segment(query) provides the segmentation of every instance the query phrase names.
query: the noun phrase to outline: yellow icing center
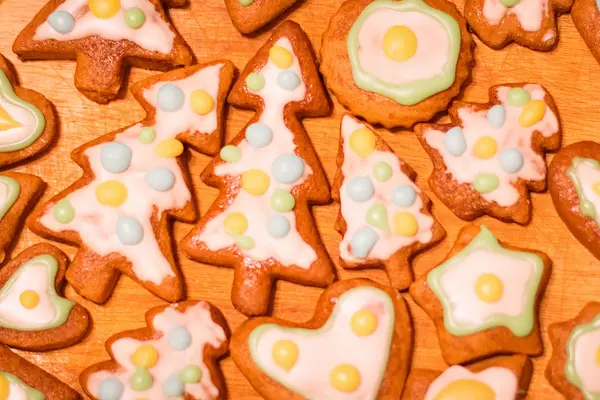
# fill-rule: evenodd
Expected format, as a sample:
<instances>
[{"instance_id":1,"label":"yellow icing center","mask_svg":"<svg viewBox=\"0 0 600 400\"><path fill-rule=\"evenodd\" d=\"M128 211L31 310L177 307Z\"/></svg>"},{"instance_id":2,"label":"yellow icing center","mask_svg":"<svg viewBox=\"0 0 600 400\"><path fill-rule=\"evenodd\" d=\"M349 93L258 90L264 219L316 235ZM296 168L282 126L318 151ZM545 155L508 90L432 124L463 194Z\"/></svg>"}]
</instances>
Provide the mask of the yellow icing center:
<instances>
[{"instance_id":1,"label":"yellow icing center","mask_svg":"<svg viewBox=\"0 0 600 400\"><path fill-rule=\"evenodd\" d=\"M21 305L27 309L34 309L38 305L40 301L40 297L38 293L32 290L25 290L20 294L19 298Z\"/></svg>"},{"instance_id":2,"label":"yellow icing center","mask_svg":"<svg viewBox=\"0 0 600 400\"><path fill-rule=\"evenodd\" d=\"M173 158L178 156L182 154L184 150L184 146L179 140L175 139L166 139L161 142L156 146L155 151L156 155L162 158Z\"/></svg>"},{"instance_id":3,"label":"yellow icing center","mask_svg":"<svg viewBox=\"0 0 600 400\"><path fill-rule=\"evenodd\" d=\"M274 46L270 49L269 56L270 60L278 67L281 69L287 69L292 65L293 61L293 57L291 53L286 49L280 46Z\"/></svg>"},{"instance_id":4,"label":"yellow icing center","mask_svg":"<svg viewBox=\"0 0 600 400\"><path fill-rule=\"evenodd\" d=\"M353 332L355 334L358 336L367 336L372 334L376 330L378 325L377 316L373 312L369 310L364 309L356 312L351 318L350 324Z\"/></svg>"},{"instance_id":5,"label":"yellow icing center","mask_svg":"<svg viewBox=\"0 0 600 400\"><path fill-rule=\"evenodd\" d=\"M10 383L4 376L0 375L0 400L8 400L8 399L10 395Z\"/></svg>"},{"instance_id":6,"label":"yellow icing center","mask_svg":"<svg viewBox=\"0 0 600 400\"><path fill-rule=\"evenodd\" d=\"M120 9L121 5L119 0L89 0L88 5L91 13L96 17L102 19L108 19L114 16Z\"/></svg>"},{"instance_id":7,"label":"yellow icing center","mask_svg":"<svg viewBox=\"0 0 600 400\"><path fill-rule=\"evenodd\" d=\"M414 215L408 212L400 212L394 215L393 220L394 229L397 234L401 236L411 237L415 235L418 231L418 223Z\"/></svg>"},{"instance_id":8,"label":"yellow icing center","mask_svg":"<svg viewBox=\"0 0 600 400\"><path fill-rule=\"evenodd\" d=\"M482 274L477 280L475 286L475 291L478 298L482 301L488 303L493 303L497 302L502 298L503 294L503 284L501 279L497 276L493 274Z\"/></svg>"},{"instance_id":9,"label":"yellow icing center","mask_svg":"<svg viewBox=\"0 0 600 400\"><path fill-rule=\"evenodd\" d=\"M159 357L158 351L151 345L145 344L137 349L133 354L131 358L132 363L137 367L142 367L147 369L153 367L157 364Z\"/></svg>"},{"instance_id":10,"label":"yellow icing center","mask_svg":"<svg viewBox=\"0 0 600 400\"><path fill-rule=\"evenodd\" d=\"M113 180L109 180L102 183L97 186L95 192L96 197L99 203L105 205L114 207L118 207L123 204L126 200L128 196L128 191L124 184L121 182Z\"/></svg>"},{"instance_id":11,"label":"yellow icing center","mask_svg":"<svg viewBox=\"0 0 600 400\"><path fill-rule=\"evenodd\" d=\"M209 113L213 110L214 106L214 100L211 95L207 92L203 90L196 90L191 93L190 100L191 106L194 112L200 115L205 115Z\"/></svg>"},{"instance_id":12,"label":"yellow icing center","mask_svg":"<svg viewBox=\"0 0 600 400\"><path fill-rule=\"evenodd\" d=\"M285 370L290 371L293 367L297 361L298 357L298 347L293 341L289 340L279 340L273 345L272 352L272 356L276 364Z\"/></svg>"},{"instance_id":13,"label":"yellow icing center","mask_svg":"<svg viewBox=\"0 0 600 400\"><path fill-rule=\"evenodd\" d=\"M250 169L242 174L242 188L252 195L257 196L263 195L268 190L270 183L270 179L268 175L263 171L259 169Z\"/></svg>"},{"instance_id":14,"label":"yellow icing center","mask_svg":"<svg viewBox=\"0 0 600 400\"><path fill-rule=\"evenodd\" d=\"M600 181L597 181L599 182L595 182L592 186L592 189L596 194L600 195Z\"/></svg>"},{"instance_id":15,"label":"yellow icing center","mask_svg":"<svg viewBox=\"0 0 600 400\"><path fill-rule=\"evenodd\" d=\"M497 150L497 143L495 139L489 136L483 136L477 140L474 146L474 153L477 158L483 159L487 159L492 158L496 154Z\"/></svg>"},{"instance_id":16,"label":"yellow icing center","mask_svg":"<svg viewBox=\"0 0 600 400\"><path fill-rule=\"evenodd\" d=\"M357 368L352 365L346 364L340 364L333 369L330 374L330 383L332 387L341 392L349 393L355 391L360 385L361 379L360 374Z\"/></svg>"},{"instance_id":17,"label":"yellow icing center","mask_svg":"<svg viewBox=\"0 0 600 400\"><path fill-rule=\"evenodd\" d=\"M490 386L483 382L471 379L460 379L449 384L440 391L433 400L465 400L469 399L478 400L495 400L496 396L495 391Z\"/></svg>"},{"instance_id":18,"label":"yellow icing center","mask_svg":"<svg viewBox=\"0 0 600 400\"><path fill-rule=\"evenodd\" d=\"M382 45L385 56L394 61L406 61L413 57L417 50L418 42L414 31L407 27L402 25L396 25L387 30L383 37L383 43Z\"/></svg>"},{"instance_id":19,"label":"yellow icing center","mask_svg":"<svg viewBox=\"0 0 600 400\"><path fill-rule=\"evenodd\" d=\"M0 105L0 130L7 130L19 127L23 126L22 125L22 124L18 122Z\"/></svg>"},{"instance_id":20,"label":"yellow icing center","mask_svg":"<svg viewBox=\"0 0 600 400\"><path fill-rule=\"evenodd\" d=\"M367 157L375 150L376 144L375 136L368 128L362 128L355 131L350 135L349 144L351 148L358 156L363 158Z\"/></svg>"}]
</instances>

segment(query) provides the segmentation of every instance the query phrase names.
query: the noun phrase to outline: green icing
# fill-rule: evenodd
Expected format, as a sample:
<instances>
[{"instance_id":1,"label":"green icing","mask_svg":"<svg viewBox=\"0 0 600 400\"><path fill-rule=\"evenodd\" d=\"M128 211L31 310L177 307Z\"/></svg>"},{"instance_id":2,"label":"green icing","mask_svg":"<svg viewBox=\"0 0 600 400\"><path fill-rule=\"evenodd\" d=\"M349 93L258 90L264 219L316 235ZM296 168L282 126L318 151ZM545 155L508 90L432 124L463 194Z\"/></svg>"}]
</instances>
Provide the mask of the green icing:
<instances>
[{"instance_id":1,"label":"green icing","mask_svg":"<svg viewBox=\"0 0 600 400\"><path fill-rule=\"evenodd\" d=\"M21 331L37 331L55 328L61 326L66 322L75 303L67 299L60 297L56 292L54 283L58 269L58 262L53 256L47 255L41 255L31 259L25 263L17 270L0 290L0 303L9 295L11 289L19 278L28 267L35 264L41 263L46 266L48 283L46 294L50 300L56 311L56 316L53 321L41 326L29 327L18 326L3 320L0 316L0 326ZM40 293L40 298L44 295Z\"/></svg>"},{"instance_id":2,"label":"green icing","mask_svg":"<svg viewBox=\"0 0 600 400\"><path fill-rule=\"evenodd\" d=\"M0 185L4 185L7 191L7 195L5 199L0 199L0 221L16 201L20 193L21 188L19 182L14 179L7 176L0 176Z\"/></svg>"},{"instance_id":3,"label":"green icing","mask_svg":"<svg viewBox=\"0 0 600 400\"><path fill-rule=\"evenodd\" d=\"M388 97L405 106L411 106L449 88L454 83L461 42L461 32L457 21L449 15L428 5L421 0L404 0L400 1L386 0L379 0L373 2L366 7L350 29L347 42L347 49L352 69L354 81L358 87L366 91L373 92ZM441 24L448 32L450 47L448 61L441 74L430 79L425 79L403 84L391 84L364 70L360 64L359 55L359 44L358 37L363 24L370 15L381 9L387 9L397 12L419 12L429 15ZM402 74L402 66L399 62L398 73Z\"/></svg>"},{"instance_id":4,"label":"green icing","mask_svg":"<svg viewBox=\"0 0 600 400\"><path fill-rule=\"evenodd\" d=\"M27 400L43 400L47 397L41 392L29 386L24 383L17 377L9 373L3 372L0 371L0 375L2 376L12 384L18 385L25 391Z\"/></svg>"},{"instance_id":5,"label":"green icing","mask_svg":"<svg viewBox=\"0 0 600 400\"><path fill-rule=\"evenodd\" d=\"M516 336L521 337L529 335L533 329L535 316L535 298L544 269L544 262L540 257L532 253L523 252L504 249L493 234L485 226L481 226L481 231L462 251L429 272L427 279L427 283L442 305L444 312L444 321L445 329L454 336L464 336L483 331L492 327L505 326ZM528 261L532 266L532 275L527 285L523 301L523 310L518 316L511 316L500 314L491 315L479 324L473 325L462 324L452 319L454 308L442 287L441 280L444 273L453 268L460 268L461 263L474 252L479 250L483 250L493 253L502 254L514 258ZM468 307L468 304L461 306Z\"/></svg>"},{"instance_id":6,"label":"green icing","mask_svg":"<svg viewBox=\"0 0 600 400\"><path fill-rule=\"evenodd\" d=\"M25 139L20 141L21 142L0 145L0 152L8 152L17 151L27 147L37 140L45 128L46 126L46 121L42 112L36 107L34 105L27 102L17 96L8 78L4 72L0 69L0 98L6 102L16 107L24 109L31 114L32 118L35 120L35 125L34 129ZM3 135L2 131L0 131L0 135Z\"/></svg>"},{"instance_id":7,"label":"green icing","mask_svg":"<svg viewBox=\"0 0 600 400\"><path fill-rule=\"evenodd\" d=\"M600 170L600 163L596 160L588 158L576 157L572 159L572 165L566 172L567 177L570 179L576 190L579 199L580 211L582 215L590 218L595 219L597 214L594 204L590 200L585 197L583 190L577 171L578 166L582 164L586 164L595 169Z\"/></svg>"},{"instance_id":8,"label":"green icing","mask_svg":"<svg viewBox=\"0 0 600 400\"><path fill-rule=\"evenodd\" d=\"M600 392L593 393L587 392L584 389L583 384L576 370L575 363L576 348L577 340L583 335L600 329L600 313L590 322L576 327L571 333L566 343L566 347L567 357L565 365L565 375L568 381L578 388L580 389L586 400L600 400Z\"/></svg>"}]
</instances>

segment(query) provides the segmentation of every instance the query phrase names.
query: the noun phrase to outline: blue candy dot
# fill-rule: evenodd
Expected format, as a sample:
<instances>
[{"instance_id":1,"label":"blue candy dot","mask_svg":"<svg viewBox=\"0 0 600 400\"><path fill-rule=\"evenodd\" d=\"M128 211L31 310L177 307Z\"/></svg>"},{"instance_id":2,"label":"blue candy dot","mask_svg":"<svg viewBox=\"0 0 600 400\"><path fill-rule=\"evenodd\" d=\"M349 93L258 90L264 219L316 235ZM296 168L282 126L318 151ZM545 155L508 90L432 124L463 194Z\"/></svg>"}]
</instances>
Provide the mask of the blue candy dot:
<instances>
[{"instance_id":1,"label":"blue candy dot","mask_svg":"<svg viewBox=\"0 0 600 400\"><path fill-rule=\"evenodd\" d=\"M278 182L286 184L291 184L300 178L304 172L304 163L301 158L294 154L285 154L276 158L272 164L272 174Z\"/></svg>"},{"instance_id":2,"label":"blue candy dot","mask_svg":"<svg viewBox=\"0 0 600 400\"><path fill-rule=\"evenodd\" d=\"M132 157L132 150L126 145L119 142L111 142L104 145L101 151L101 162L104 169L109 172L114 173L121 173L128 169L131 163Z\"/></svg>"},{"instance_id":3,"label":"blue candy dot","mask_svg":"<svg viewBox=\"0 0 600 400\"><path fill-rule=\"evenodd\" d=\"M145 177L146 183L153 189L157 191L164 192L170 190L174 186L175 180L175 175L170 169L162 167L154 168L147 173Z\"/></svg>"},{"instance_id":4,"label":"blue candy dot","mask_svg":"<svg viewBox=\"0 0 600 400\"><path fill-rule=\"evenodd\" d=\"M122 382L115 378L107 378L102 381L99 386L99 392L98 390L100 400L119 400L123 394L124 390L124 386Z\"/></svg>"},{"instance_id":5,"label":"blue candy dot","mask_svg":"<svg viewBox=\"0 0 600 400\"><path fill-rule=\"evenodd\" d=\"M177 350L185 350L190 346L192 338L190 331L184 327L178 326L170 330L168 336L168 340L171 347Z\"/></svg>"},{"instance_id":6,"label":"blue candy dot","mask_svg":"<svg viewBox=\"0 0 600 400\"><path fill-rule=\"evenodd\" d=\"M373 247L379 238L377 233L370 227L362 227L354 233L350 242L351 246L352 256L359 258L365 258Z\"/></svg>"},{"instance_id":7,"label":"blue candy dot","mask_svg":"<svg viewBox=\"0 0 600 400\"><path fill-rule=\"evenodd\" d=\"M120 215L117 221L117 226L116 231L119 238L122 244L127 245L134 245L138 244L142 241L144 234L143 228L140 222L136 218Z\"/></svg>"},{"instance_id":8,"label":"blue candy dot","mask_svg":"<svg viewBox=\"0 0 600 400\"><path fill-rule=\"evenodd\" d=\"M185 98L183 91L178 86L171 84L165 84L161 86L158 92L158 104L161 110L168 112L172 112L177 111L182 108Z\"/></svg>"},{"instance_id":9,"label":"blue candy dot","mask_svg":"<svg viewBox=\"0 0 600 400\"><path fill-rule=\"evenodd\" d=\"M500 153L499 158L500 165L503 170L508 173L515 173L519 171L523 166L524 160L522 153L517 149L513 148L509 148L504 150Z\"/></svg>"},{"instance_id":10,"label":"blue candy dot","mask_svg":"<svg viewBox=\"0 0 600 400\"><path fill-rule=\"evenodd\" d=\"M164 382L163 387L163 391L166 395L171 396L178 396L182 395L184 391L185 385L178 375L172 375Z\"/></svg>"},{"instance_id":11,"label":"blue candy dot","mask_svg":"<svg viewBox=\"0 0 600 400\"><path fill-rule=\"evenodd\" d=\"M447 152L453 155L458 156L462 155L466 150L466 143L461 127L455 127L446 132L444 139L444 145Z\"/></svg>"},{"instance_id":12,"label":"blue candy dot","mask_svg":"<svg viewBox=\"0 0 600 400\"><path fill-rule=\"evenodd\" d=\"M277 82L279 86L286 90L291 91L297 88L300 84L300 79L296 73L290 70L283 70L278 73Z\"/></svg>"},{"instance_id":13,"label":"blue candy dot","mask_svg":"<svg viewBox=\"0 0 600 400\"><path fill-rule=\"evenodd\" d=\"M273 133L270 127L262 123L252 123L246 130L246 138L250 145L255 148L258 148L266 146L272 141L273 137Z\"/></svg>"},{"instance_id":14,"label":"blue candy dot","mask_svg":"<svg viewBox=\"0 0 600 400\"><path fill-rule=\"evenodd\" d=\"M55 11L48 16L48 22L53 29L59 33L66 34L70 32L74 29L75 25L75 20L73 16L69 12L65 11Z\"/></svg>"},{"instance_id":15,"label":"blue candy dot","mask_svg":"<svg viewBox=\"0 0 600 400\"><path fill-rule=\"evenodd\" d=\"M267 229L269 233L272 237L279 238L285 237L289 232L290 228L290 224L287 218L282 215L272 215L267 221Z\"/></svg>"},{"instance_id":16,"label":"blue candy dot","mask_svg":"<svg viewBox=\"0 0 600 400\"><path fill-rule=\"evenodd\" d=\"M363 202L369 200L373 196L374 192L374 187L370 177L366 176L352 178L346 187L346 191L352 200L358 202Z\"/></svg>"},{"instance_id":17,"label":"blue candy dot","mask_svg":"<svg viewBox=\"0 0 600 400\"><path fill-rule=\"evenodd\" d=\"M391 197L393 203L400 207L409 207L413 205L416 199L416 192L412 186L408 185L404 185L396 187L392 192Z\"/></svg>"},{"instance_id":18,"label":"blue candy dot","mask_svg":"<svg viewBox=\"0 0 600 400\"><path fill-rule=\"evenodd\" d=\"M505 121L505 108L501 105L496 105L488 110L487 117L489 123L493 128L498 129L502 127Z\"/></svg>"}]
</instances>

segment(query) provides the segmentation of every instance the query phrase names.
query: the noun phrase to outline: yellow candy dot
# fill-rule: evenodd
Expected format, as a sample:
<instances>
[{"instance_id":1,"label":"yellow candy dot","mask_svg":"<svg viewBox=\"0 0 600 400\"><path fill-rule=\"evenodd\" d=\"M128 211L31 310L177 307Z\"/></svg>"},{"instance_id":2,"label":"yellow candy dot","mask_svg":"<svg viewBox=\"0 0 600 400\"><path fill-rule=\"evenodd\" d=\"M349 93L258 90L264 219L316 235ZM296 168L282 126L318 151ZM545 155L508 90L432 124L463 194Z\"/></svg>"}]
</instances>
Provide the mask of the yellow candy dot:
<instances>
[{"instance_id":1,"label":"yellow candy dot","mask_svg":"<svg viewBox=\"0 0 600 400\"><path fill-rule=\"evenodd\" d=\"M596 350L595 357L595 361L597 366L600 366L600 346L598 346Z\"/></svg>"},{"instance_id":2,"label":"yellow candy dot","mask_svg":"<svg viewBox=\"0 0 600 400\"><path fill-rule=\"evenodd\" d=\"M121 5L119 0L89 0L88 4L90 12L96 17L102 19L108 19L114 16L120 9Z\"/></svg>"},{"instance_id":3,"label":"yellow candy dot","mask_svg":"<svg viewBox=\"0 0 600 400\"><path fill-rule=\"evenodd\" d=\"M351 365L347 364L342 364L335 367L330 373L329 379L332 387L339 391L348 393L356 390L359 386L361 382L360 374L357 368Z\"/></svg>"},{"instance_id":4,"label":"yellow candy dot","mask_svg":"<svg viewBox=\"0 0 600 400\"><path fill-rule=\"evenodd\" d=\"M467 399L488 400L495 400L496 396L495 391L490 386L483 382L471 379L461 379L450 383L441 390L433 400L463 400Z\"/></svg>"},{"instance_id":5,"label":"yellow candy dot","mask_svg":"<svg viewBox=\"0 0 600 400\"><path fill-rule=\"evenodd\" d=\"M2 375L0 375L0 400L8 400L8 399L10 395L10 382Z\"/></svg>"},{"instance_id":6,"label":"yellow candy dot","mask_svg":"<svg viewBox=\"0 0 600 400\"><path fill-rule=\"evenodd\" d=\"M157 364L159 357L159 353L152 345L144 344L139 347L133 354L131 358L132 363L137 367L142 367L147 369L153 367Z\"/></svg>"},{"instance_id":7,"label":"yellow candy dot","mask_svg":"<svg viewBox=\"0 0 600 400\"><path fill-rule=\"evenodd\" d=\"M405 61L413 57L417 50L418 41L414 32L408 27L401 25L396 25L387 30L383 37L383 51L388 58L395 61Z\"/></svg>"},{"instance_id":8,"label":"yellow candy dot","mask_svg":"<svg viewBox=\"0 0 600 400\"><path fill-rule=\"evenodd\" d=\"M353 314L350 323L352 331L358 336L367 336L372 334L377 328L378 323L376 315L370 310L362 309Z\"/></svg>"},{"instance_id":9,"label":"yellow candy dot","mask_svg":"<svg viewBox=\"0 0 600 400\"><path fill-rule=\"evenodd\" d=\"M478 298L482 301L488 303L493 303L497 302L502 298L503 294L503 284L501 279L497 276L493 274L487 273L479 276L475 284L475 292Z\"/></svg>"},{"instance_id":10,"label":"yellow candy dot","mask_svg":"<svg viewBox=\"0 0 600 400\"><path fill-rule=\"evenodd\" d=\"M96 197L99 203L109 206L117 207L123 204L126 200L128 196L128 191L124 184L118 181L110 180L102 183L97 186L95 192Z\"/></svg>"},{"instance_id":11,"label":"yellow candy dot","mask_svg":"<svg viewBox=\"0 0 600 400\"><path fill-rule=\"evenodd\" d=\"M533 100L526 104L523 109L520 115L518 123L522 127L530 127L540 121L544 116L546 108L546 103L542 100Z\"/></svg>"},{"instance_id":12,"label":"yellow candy dot","mask_svg":"<svg viewBox=\"0 0 600 400\"><path fill-rule=\"evenodd\" d=\"M179 140L175 139L166 139L161 142L156 146L155 151L156 155L162 158L173 158L178 156L182 154L184 150L184 146Z\"/></svg>"},{"instance_id":13,"label":"yellow candy dot","mask_svg":"<svg viewBox=\"0 0 600 400\"><path fill-rule=\"evenodd\" d=\"M298 357L298 347L293 341L289 340L279 340L273 345L272 352L272 356L277 365L287 371L291 370L297 361Z\"/></svg>"},{"instance_id":14,"label":"yellow candy dot","mask_svg":"<svg viewBox=\"0 0 600 400\"><path fill-rule=\"evenodd\" d=\"M483 136L477 140L474 146L474 153L477 158L483 159L487 159L492 158L496 154L497 150L497 143L495 139L489 136Z\"/></svg>"},{"instance_id":15,"label":"yellow candy dot","mask_svg":"<svg viewBox=\"0 0 600 400\"><path fill-rule=\"evenodd\" d=\"M400 212L395 214L393 218L393 223L394 229L397 234L402 236L411 237L415 235L418 231L418 223L414 215L408 212Z\"/></svg>"},{"instance_id":16,"label":"yellow candy dot","mask_svg":"<svg viewBox=\"0 0 600 400\"><path fill-rule=\"evenodd\" d=\"M242 174L242 187L249 193L255 196L259 196L264 194L268 190L270 182L269 176L263 171L259 169L250 169Z\"/></svg>"},{"instance_id":17,"label":"yellow candy dot","mask_svg":"<svg viewBox=\"0 0 600 400\"><path fill-rule=\"evenodd\" d=\"M38 305L40 301L40 297L38 293L32 290L25 290L20 294L19 299L22 306L28 309L34 309Z\"/></svg>"},{"instance_id":18,"label":"yellow candy dot","mask_svg":"<svg viewBox=\"0 0 600 400\"><path fill-rule=\"evenodd\" d=\"M592 189L596 194L600 195L600 181L597 181L599 182L595 182L592 186Z\"/></svg>"},{"instance_id":19,"label":"yellow candy dot","mask_svg":"<svg viewBox=\"0 0 600 400\"><path fill-rule=\"evenodd\" d=\"M366 128L362 128L353 132L350 136L349 144L353 151L360 157L364 158L369 156L374 150L376 146L376 142L374 134L370 130Z\"/></svg>"},{"instance_id":20,"label":"yellow candy dot","mask_svg":"<svg viewBox=\"0 0 600 400\"><path fill-rule=\"evenodd\" d=\"M243 213L239 212L233 212L226 217L224 221L225 230L228 232L233 232L239 234L243 234L248 228L248 221L246 217Z\"/></svg>"},{"instance_id":21,"label":"yellow candy dot","mask_svg":"<svg viewBox=\"0 0 600 400\"><path fill-rule=\"evenodd\" d=\"M212 111L214 107L214 100L211 95L207 92L203 90L196 90L191 93L190 98L191 107L195 113L201 115L205 115Z\"/></svg>"},{"instance_id":22,"label":"yellow candy dot","mask_svg":"<svg viewBox=\"0 0 600 400\"><path fill-rule=\"evenodd\" d=\"M292 65L293 61L293 57L291 53L286 49L280 46L272 46L269 52L269 59L278 67L282 69L287 69Z\"/></svg>"}]
</instances>

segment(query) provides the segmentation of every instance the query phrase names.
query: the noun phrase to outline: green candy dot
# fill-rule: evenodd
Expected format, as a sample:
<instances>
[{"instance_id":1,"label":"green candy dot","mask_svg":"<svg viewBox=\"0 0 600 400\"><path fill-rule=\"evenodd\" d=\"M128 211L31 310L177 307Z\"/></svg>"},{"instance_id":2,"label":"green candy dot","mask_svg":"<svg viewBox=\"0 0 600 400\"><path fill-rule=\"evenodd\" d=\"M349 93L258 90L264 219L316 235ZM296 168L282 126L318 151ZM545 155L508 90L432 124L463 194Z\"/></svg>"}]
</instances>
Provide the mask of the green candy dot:
<instances>
[{"instance_id":1,"label":"green candy dot","mask_svg":"<svg viewBox=\"0 0 600 400\"><path fill-rule=\"evenodd\" d=\"M240 161L242 156L241 152L237 146L232 145L228 145L226 146L225 146L221 149L220 154L221 158L225 161L233 163L236 163Z\"/></svg>"},{"instance_id":2,"label":"green candy dot","mask_svg":"<svg viewBox=\"0 0 600 400\"><path fill-rule=\"evenodd\" d=\"M244 235L236 235L236 239L238 246L239 246L244 249L249 250L253 249L255 247L255 243L253 239L248 236Z\"/></svg>"},{"instance_id":3,"label":"green candy dot","mask_svg":"<svg viewBox=\"0 0 600 400\"><path fill-rule=\"evenodd\" d=\"M74 219L75 215L75 210L72 206L67 199L64 199L59 202L54 209L53 214L54 218L61 224L66 224L70 222Z\"/></svg>"},{"instance_id":4,"label":"green candy dot","mask_svg":"<svg viewBox=\"0 0 600 400\"><path fill-rule=\"evenodd\" d=\"M521 88L511 88L508 94L508 101L510 105L517 106L522 106L528 103L531 97L529 93L525 89Z\"/></svg>"},{"instance_id":5,"label":"green candy dot","mask_svg":"<svg viewBox=\"0 0 600 400\"><path fill-rule=\"evenodd\" d=\"M246 7L252 5L254 2L254 0L239 0L240 5L243 5L241 6Z\"/></svg>"},{"instance_id":6,"label":"green candy dot","mask_svg":"<svg viewBox=\"0 0 600 400\"><path fill-rule=\"evenodd\" d=\"M138 139L141 143L145 144L149 144L153 142L155 140L156 136L156 132L154 128L152 127L145 127L140 130L140 131Z\"/></svg>"},{"instance_id":7,"label":"green candy dot","mask_svg":"<svg viewBox=\"0 0 600 400\"><path fill-rule=\"evenodd\" d=\"M149 389L153 384L153 379L149 372L144 368L138 368L131 378L130 384L133 390L138 391L143 391Z\"/></svg>"},{"instance_id":8,"label":"green candy dot","mask_svg":"<svg viewBox=\"0 0 600 400\"><path fill-rule=\"evenodd\" d=\"M378 162L373 168L372 173L376 180L380 182L383 182L389 180L392 175L392 169L390 165L386 162L381 161L383 162Z\"/></svg>"},{"instance_id":9,"label":"green candy dot","mask_svg":"<svg viewBox=\"0 0 600 400\"><path fill-rule=\"evenodd\" d=\"M246 80L246 84L249 89L253 91L259 91L263 89L265 85L265 79L261 74L257 73L251 73L247 76Z\"/></svg>"},{"instance_id":10,"label":"green candy dot","mask_svg":"<svg viewBox=\"0 0 600 400\"><path fill-rule=\"evenodd\" d=\"M500 0L500 3L506 7L513 7L520 3L520 0Z\"/></svg>"},{"instance_id":11,"label":"green candy dot","mask_svg":"<svg viewBox=\"0 0 600 400\"><path fill-rule=\"evenodd\" d=\"M200 368L198 366L194 365L187 365L182 371L180 374L180 377L183 382L192 384L200 381L202 376L202 372Z\"/></svg>"},{"instance_id":12,"label":"green candy dot","mask_svg":"<svg viewBox=\"0 0 600 400\"><path fill-rule=\"evenodd\" d=\"M292 210L295 206L295 199L292 194L285 190L281 189L276 189L271 196L270 204L274 211L281 213L287 212Z\"/></svg>"},{"instance_id":13,"label":"green candy dot","mask_svg":"<svg viewBox=\"0 0 600 400\"><path fill-rule=\"evenodd\" d=\"M137 29L144 25L145 21L146 21L146 17L144 13L139 7L133 7L126 10L124 14L125 21L128 26L133 29Z\"/></svg>"},{"instance_id":14,"label":"green candy dot","mask_svg":"<svg viewBox=\"0 0 600 400\"><path fill-rule=\"evenodd\" d=\"M478 173L475 177L473 184L474 189L483 194L488 193L496 189L499 185L499 181L497 175L492 173Z\"/></svg>"},{"instance_id":15,"label":"green candy dot","mask_svg":"<svg viewBox=\"0 0 600 400\"><path fill-rule=\"evenodd\" d=\"M389 232L389 228L387 210L384 204L374 204L368 209L367 214L367 222L371 225L376 227L386 232Z\"/></svg>"}]
</instances>

